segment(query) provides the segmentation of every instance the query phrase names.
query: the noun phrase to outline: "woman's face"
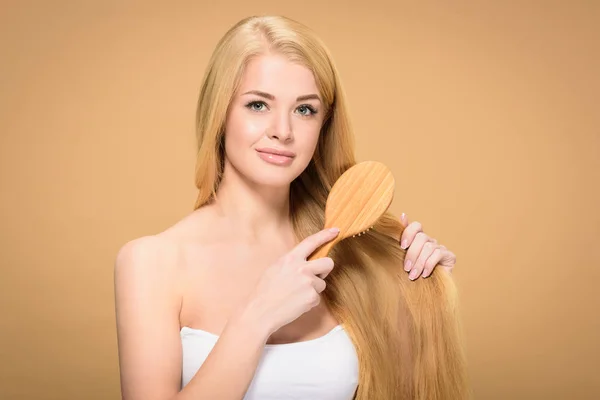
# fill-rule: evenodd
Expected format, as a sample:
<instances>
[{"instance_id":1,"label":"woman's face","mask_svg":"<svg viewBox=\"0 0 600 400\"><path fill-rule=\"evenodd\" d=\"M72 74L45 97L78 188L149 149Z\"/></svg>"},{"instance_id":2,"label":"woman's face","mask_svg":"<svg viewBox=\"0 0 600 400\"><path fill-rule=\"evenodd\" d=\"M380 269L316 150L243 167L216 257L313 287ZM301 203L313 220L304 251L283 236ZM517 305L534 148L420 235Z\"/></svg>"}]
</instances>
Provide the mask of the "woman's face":
<instances>
[{"instance_id":1,"label":"woman's face","mask_svg":"<svg viewBox=\"0 0 600 400\"><path fill-rule=\"evenodd\" d=\"M234 168L238 173L256 184L274 187L282 187L288 185L303 172L311 160L317 144L323 120L323 107L312 71L305 67L291 62L279 55L264 55L251 60L246 68L238 91L232 99L226 123L225 134L225 150L226 168Z\"/></svg>"}]
</instances>

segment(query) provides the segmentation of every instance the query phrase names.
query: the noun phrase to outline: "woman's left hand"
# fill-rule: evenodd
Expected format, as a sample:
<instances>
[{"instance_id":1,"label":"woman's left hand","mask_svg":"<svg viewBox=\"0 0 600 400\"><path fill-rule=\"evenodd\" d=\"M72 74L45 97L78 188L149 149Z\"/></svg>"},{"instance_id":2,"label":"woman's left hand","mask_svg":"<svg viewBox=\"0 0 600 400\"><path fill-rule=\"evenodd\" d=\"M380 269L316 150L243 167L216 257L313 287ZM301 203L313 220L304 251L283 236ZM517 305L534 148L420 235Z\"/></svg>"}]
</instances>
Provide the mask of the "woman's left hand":
<instances>
[{"instance_id":1,"label":"woman's left hand","mask_svg":"<svg viewBox=\"0 0 600 400\"><path fill-rule=\"evenodd\" d=\"M401 219L401 223L405 228L400 240L401 248L408 249L405 257L404 270L409 272L409 279L414 280L421 276L425 278L429 276L437 266L441 266L450 273L456 262L456 256L443 245L439 245L435 239L431 238L423 232L421 223L415 221L409 224L407 216L403 213Z\"/></svg>"}]
</instances>

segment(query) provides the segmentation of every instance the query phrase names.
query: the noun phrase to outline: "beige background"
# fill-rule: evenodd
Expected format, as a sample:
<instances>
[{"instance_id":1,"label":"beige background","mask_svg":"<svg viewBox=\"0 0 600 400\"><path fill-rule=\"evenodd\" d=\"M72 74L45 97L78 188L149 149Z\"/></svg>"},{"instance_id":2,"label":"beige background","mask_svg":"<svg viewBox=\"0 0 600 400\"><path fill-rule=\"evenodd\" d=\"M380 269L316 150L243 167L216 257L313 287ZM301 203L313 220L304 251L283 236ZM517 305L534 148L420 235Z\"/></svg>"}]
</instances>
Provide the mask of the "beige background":
<instances>
[{"instance_id":1,"label":"beige background","mask_svg":"<svg viewBox=\"0 0 600 400\"><path fill-rule=\"evenodd\" d=\"M193 121L199 85L207 60L218 38L236 21L251 14L284 14L310 25L331 48L345 82L358 135L359 160L375 159L390 165L399 183L393 209L423 223L426 232L457 253L456 279L460 288L473 389L477 399L600 399L598 289L600 260L600 118L598 95L600 91L600 1L344 2L288 1L165 2L73 1L3 1L0 10L0 182L1 186L0 287L0 399L118 399L119 395L113 295L113 262L117 249L128 240L164 229L191 210L195 199Z\"/></svg>"}]
</instances>

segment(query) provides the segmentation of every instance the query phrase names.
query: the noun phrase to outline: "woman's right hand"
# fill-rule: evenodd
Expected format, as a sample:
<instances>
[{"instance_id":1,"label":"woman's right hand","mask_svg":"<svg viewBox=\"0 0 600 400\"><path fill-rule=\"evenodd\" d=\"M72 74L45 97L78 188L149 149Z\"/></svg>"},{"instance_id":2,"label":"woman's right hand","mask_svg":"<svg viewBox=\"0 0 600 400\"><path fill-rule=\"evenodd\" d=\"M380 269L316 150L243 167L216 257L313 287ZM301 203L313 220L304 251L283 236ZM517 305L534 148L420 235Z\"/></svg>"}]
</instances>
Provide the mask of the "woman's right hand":
<instances>
[{"instance_id":1,"label":"woman's right hand","mask_svg":"<svg viewBox=\"0 0 600 400\"><path fill-rule=\"evenodd\" d=\"M322 230L306 238L264 272L251 296L248 306L255 322L261 324L263 329L267 329L268 336L285 325L290 323L319 304L320 300L320 293L327 287L324 280L334 267L334 261L328 257L319 258L311 261L306 260L320 246L336 238L340 231L335 228Z\"/></svg>"}]
</instances>

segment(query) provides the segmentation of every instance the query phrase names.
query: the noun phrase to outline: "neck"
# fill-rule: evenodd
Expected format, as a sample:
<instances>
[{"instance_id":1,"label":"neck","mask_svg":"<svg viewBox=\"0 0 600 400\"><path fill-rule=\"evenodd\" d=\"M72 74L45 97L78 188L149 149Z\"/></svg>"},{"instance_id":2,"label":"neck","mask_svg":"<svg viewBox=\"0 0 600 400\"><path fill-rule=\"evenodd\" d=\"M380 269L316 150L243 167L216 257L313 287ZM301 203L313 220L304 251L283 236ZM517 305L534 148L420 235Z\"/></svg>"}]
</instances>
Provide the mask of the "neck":
<instances>
[{"instance_id":1,"label":"neck","mask_svg":"<svg viewBox=\"0 0 600 400\"><path fill-rule=\"evenodd\" d=\"M236 237L242 240L254 242L259 241L263 238L271 238L275 235L280 237L284 231L290 232L292 228L289 207L289 185L284 187L271 187L261 186L245 179L230 165L226 163L214 204L216 208L220 221L231 233L232 237Z\"/></svg>"}]
</instances>

